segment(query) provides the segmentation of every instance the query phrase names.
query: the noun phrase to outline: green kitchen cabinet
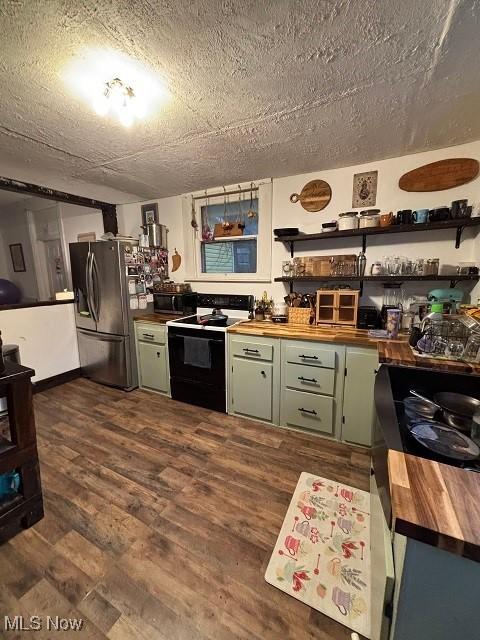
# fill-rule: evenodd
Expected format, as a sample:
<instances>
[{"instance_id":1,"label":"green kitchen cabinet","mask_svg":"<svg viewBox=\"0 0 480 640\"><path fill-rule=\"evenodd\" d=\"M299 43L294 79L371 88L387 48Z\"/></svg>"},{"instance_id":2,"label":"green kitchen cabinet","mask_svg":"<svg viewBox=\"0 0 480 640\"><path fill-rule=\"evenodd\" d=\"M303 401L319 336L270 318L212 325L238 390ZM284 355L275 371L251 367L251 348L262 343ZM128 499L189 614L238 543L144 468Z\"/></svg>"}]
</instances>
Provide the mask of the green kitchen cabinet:
<instances>
[{"instance_id":1,"label":"green kitchen cabinet","mask_svg":"<svg viewBox=\"0 0 480 640\"><path fill-rule=\"evenodd\" d=\"M341 439L345 441L366 446L371 446L372 440L372 433L375 413L374 408L374 389L375 377L378 366L378 356L376 348L360 347L347 347L346 353L343 401L343 411Z\"/></svg>"},{"instance_id":2,"label":"green kitchen cabinet","mask_svg":"<svg viewBox=\"0 0 480 640\"><path fill-rule=\"evenodd\" d=\"M279 361L280 353L279 344L277 340L242 336L230 336L229 343L228 401L229 413L255 419L274 424L278 424L279 414L279 392L280 388Z\"/></svg>"},{"instance_id":3,"label":"green kitchen cabinet","mask_svg":"<svg viewBox=\"0 0 480 640\"><path fill-rule=\"evenodd\" d=\"M345 357L345 346L309 341L289 340L281 339L281 354L282 370L280 405L280 425L288 427L304 429L332 438L340 438L343 390L343 376Z\"/></svg>"},{"instance_id":4,"label":"green kitchen cabinet","mask_svg":"<svg viewBox=\"0 0 480 640\"><path fill-rule=\"evenodd\" d=\"M166 326L136 322L136 342L139 383L140 387L169 395L169 374L167 341Z\"/></svg>"}]
</instances>

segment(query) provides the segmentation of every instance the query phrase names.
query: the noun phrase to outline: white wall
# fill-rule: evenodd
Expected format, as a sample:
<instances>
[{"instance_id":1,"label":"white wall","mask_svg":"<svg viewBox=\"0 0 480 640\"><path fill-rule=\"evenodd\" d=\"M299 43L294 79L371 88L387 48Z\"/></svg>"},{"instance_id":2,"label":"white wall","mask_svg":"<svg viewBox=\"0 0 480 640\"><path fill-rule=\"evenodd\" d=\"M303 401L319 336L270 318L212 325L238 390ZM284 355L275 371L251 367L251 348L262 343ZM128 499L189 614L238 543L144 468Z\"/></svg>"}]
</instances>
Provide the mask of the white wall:
<instances>
[{"instance_id":1,"label":"white wall","mask_svg":"<svg viewBox=\"0 0 480 640\"><path fill-rule=\"evenodd\" d=\"M62 203L60 205L60 213L62 221L66 243L68 249L68 243L77 242L77 236L84 233L93 232L96 234L96 239L99 240L104 231L102 214L100 210L93 209L86 207Z\"/></svg>"},{"instance_id":2,"label":"white wall","mask_svg":"<svg viewBox=\"0 0 480 640\"><path fill-rule=\"evenodd\" d=\"M2 208L0 211L0 231L2 236L4 256L3 266L7 265L7 270L0 275L0 276L10 280L18 287L22 293L22 301L34 301L38 300L38 289L31 245L25 208L22 201ZM26 268L25 272L14 272L10 252L9 245L21 243Z\"/></svg>"},{"instance_id":3,"label":"white wall","mask_svg":"<svg viewBox=\"0 0 480 640\"><path fill-rule=\"evenodd\" d=\"M62 304L49 306L7 310L0 311L0 328L4 344L19 344L21 361L23 365L33 368L36 374L33 380L38 381L79 367L79 360L73 304Z\"/></svg>"},{"instance_id":4,"label":"white wall","mask_svg":"<svg viewBox=\"0 0 480 640\"><path fill-rule=\"evenodd\" d=\"M378 169L377 208L387 212L405 208L414 209L450 205L451 201L461 198L468 198L478 212L480 205L480 177L464 186L441 192L425 193L409 193L399 189L398 180L402 174L421 165L438 160L453 157L472 157L480 160L480 140L472 143L355 166L273 179L272 228L292 226L308 233L321 232L321 223L337 219L339 212L351 210L353 174ZM454 246L455 230L436 231L425 233L372 237L368 238L367 255L367 272L372 261L387 255L397 255L411 257L439 257L441 264L455 264L461 261L480 259L480 240L474 241L474 231L467 229L464 233L461 249L456 250ZM332 187L332 200L322 212L308 213L298 204L292 204L289 199L291 194L300 191L303 185L315 178L325 179ZM169 249L172 254L174 247L183 255L184 249L181 213L181 195L157 200L159 208L159 221L169 227ZM276 299L281 299L289 289L282 283L273 283L273 278L281 275L281 263L290 258L288 249L281 243L274 242L272 233L272 283L268 285L257 283L235 283L235 292L260 294L265 288ZM297 243L296 248L297 255L317 255L349 253L357 254L361 249L361 237L351 239L341 239L321 242ZM119 231L137 236L141 220L141 203L119 205ZM380 305L383 288L375 283L365 283L363 304L375 303ZM232 284L228 282L218 283L195 283L196 291L215 292L232 292ZM410 293L425 294L434 284L411 283L403 288ZM186 274L182 268L171 276L175 281L182 281ZM315 286L301 285L301 290L314 290ZM480 291L478 285L472 293L473 300ZM471 291L471 287L464 285L465 291Z\"/></svg>"}]
</instances>

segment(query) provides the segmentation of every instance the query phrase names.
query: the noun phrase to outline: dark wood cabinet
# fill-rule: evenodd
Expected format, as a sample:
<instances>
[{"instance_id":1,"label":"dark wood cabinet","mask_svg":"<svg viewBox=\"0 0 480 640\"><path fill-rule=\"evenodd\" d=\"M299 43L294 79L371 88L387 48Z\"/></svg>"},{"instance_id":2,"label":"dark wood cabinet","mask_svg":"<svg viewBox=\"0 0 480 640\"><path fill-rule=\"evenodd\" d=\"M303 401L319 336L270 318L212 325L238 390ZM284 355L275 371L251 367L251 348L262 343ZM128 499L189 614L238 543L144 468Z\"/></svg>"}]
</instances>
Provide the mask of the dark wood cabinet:
<instances>
[{"instance_id":1,"label":"dark wood cabinet","mask_svg":"<svg viewBox=\"0 0 480 640\"><path fill-rule=\"evenodd\" d=\"M43 517L43 506L32 396L32 387L31 378L35 373L32 369L7 361L5 370L0 376L0 397L7 397L8 413L0 418L0 477L13 473L19 474L19 489L7 495L0 494L0 544L15 535L24 528L28 528Z\"/></svg>"}]
</instances>

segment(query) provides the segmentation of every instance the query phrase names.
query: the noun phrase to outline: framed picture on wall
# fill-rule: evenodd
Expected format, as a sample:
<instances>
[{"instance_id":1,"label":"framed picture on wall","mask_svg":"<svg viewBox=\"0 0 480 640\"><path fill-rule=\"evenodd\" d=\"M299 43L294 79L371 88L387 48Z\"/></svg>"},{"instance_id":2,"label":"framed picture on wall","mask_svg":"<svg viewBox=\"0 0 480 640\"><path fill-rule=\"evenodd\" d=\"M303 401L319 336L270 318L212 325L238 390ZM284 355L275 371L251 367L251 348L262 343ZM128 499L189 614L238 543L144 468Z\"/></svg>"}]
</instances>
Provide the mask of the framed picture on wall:
<instances>
[{"instance_id":1,"label":"framed picture on wall","mask_svg":"<svg viewBox=\"0 0 480 640\"><path fill-rule=\"evenodd\" d=\"M146 204L141 206L142 214L142 224L144 225L154 223L158 223L158 203L152 203L150 204Z\"/></svg>"},{"instance_id":2,"label":"framed picture on wall","mask_svg":"<svg viewBox=\"0 0 480 640\"><path fill-rule=\"evenodd\" d=\"M353 183L352 208L356 208L375 206L376 202L378 175L378 171L371 171L369 172L354 174Z\"/></svg>"},{"instance_id":3,"label":"framed picture on wall","mask_svg":"<svg viewBox=\"0 0 480 640\"><path fill-rule=\"evenodd\" d=\"M22 245L21 243L9 244L12 263L14 272L25 272L26 270L23 251Z\"/></svg>"}]
</instances>

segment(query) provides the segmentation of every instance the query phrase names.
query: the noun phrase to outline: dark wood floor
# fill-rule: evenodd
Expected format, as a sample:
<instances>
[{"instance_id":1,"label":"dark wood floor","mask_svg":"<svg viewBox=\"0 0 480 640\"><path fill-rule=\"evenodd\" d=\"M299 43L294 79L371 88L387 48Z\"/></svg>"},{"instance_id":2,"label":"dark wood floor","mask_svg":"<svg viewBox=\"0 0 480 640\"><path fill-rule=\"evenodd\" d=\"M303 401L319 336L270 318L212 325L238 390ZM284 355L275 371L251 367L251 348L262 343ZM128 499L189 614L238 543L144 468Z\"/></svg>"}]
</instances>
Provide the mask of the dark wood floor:
<instances>
[{"instance_id":1,"label":"dark wood floor","mask_svg":"<svg viewBox=\"0 0 480 640\"><path fill-rule=\"evenodd\" d=\"M369 457L363 450L185 405L141 390L127 394L80 379L34 396L46 514L44 520L0 547L0 615L23 615L53 615L84 618L83 632L62 633L62 638L127 640L256 639L306 639L335 640L351 638L347 629L266 583L263 576L300 471L308 471L368 490ZM33 632L35 638L52 638L52 632ZM27 634L7 632L5 638L25 638Z\"/></svg>"}]
</instances>

